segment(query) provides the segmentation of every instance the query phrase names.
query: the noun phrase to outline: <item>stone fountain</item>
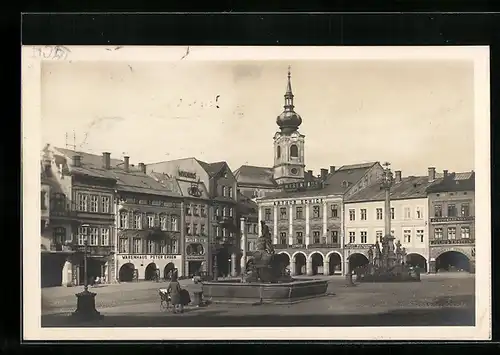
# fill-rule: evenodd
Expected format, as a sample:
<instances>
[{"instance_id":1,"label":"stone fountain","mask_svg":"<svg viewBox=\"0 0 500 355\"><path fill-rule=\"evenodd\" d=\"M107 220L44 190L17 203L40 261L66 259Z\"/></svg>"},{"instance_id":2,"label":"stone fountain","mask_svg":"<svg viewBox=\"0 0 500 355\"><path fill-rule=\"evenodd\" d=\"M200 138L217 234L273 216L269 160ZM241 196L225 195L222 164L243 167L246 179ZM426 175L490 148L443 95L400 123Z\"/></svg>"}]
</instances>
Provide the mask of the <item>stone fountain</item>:
<instances>
[{"instance_id":1,"label":"stone fountain","mask_svg":"<svg viewBox=\"0 0 500 355\"><path fill-rule=\"evenodd\" d=\"M202 289L204 298L214 303L259 304L269 303L278 304L288 304L297 302L307 299L325 295L328 287L328 281L315 279L293 279L286 270L288 260L286 256L275 253L272 243L269 230L265 222L261 221L262 229L262 235L257 242L257 250L249 261L246 269L239 280L226 280L207 282L202 282Z\"/></svg>"}]
</instances>

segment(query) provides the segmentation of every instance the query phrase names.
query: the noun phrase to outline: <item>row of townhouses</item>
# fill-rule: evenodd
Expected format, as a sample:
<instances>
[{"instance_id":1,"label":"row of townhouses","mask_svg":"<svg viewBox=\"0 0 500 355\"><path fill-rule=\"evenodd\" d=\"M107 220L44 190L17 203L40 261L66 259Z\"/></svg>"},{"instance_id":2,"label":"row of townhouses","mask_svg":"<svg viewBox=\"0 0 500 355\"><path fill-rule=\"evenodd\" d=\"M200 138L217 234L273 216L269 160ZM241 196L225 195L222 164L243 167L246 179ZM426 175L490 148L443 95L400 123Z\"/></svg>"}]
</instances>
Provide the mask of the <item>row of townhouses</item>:
<instances>
[{"instance_id":1,"label":"row of townhouses","mask_svg":"<svg viewBox=\"0 0 500 355\"><path fill-rule=\"evenodd\" d=\"M292 275L341 274L368 261L368 251L384 234L384 193L379 184L385 169L377 162L323 168L317 176L305 167L305 136L297 131L303 119L296 113L289 72L283 112L275 119L279 129L273 137L274 165L270 167L244 165L233 172L226 162L209 163L190 158L147 164L130 164L129 156L113 160L109 153L96 155L48 146L41 153L41 250L42 286L61 285L78 285L84 282L83 254L88 254L87 273L89 278L101 277L107 282L119 282L166 277L172 269L177 269L181 277L201 273L236 276L242 271L255 249L263 220L269 226L276 252L288 255ZM435 272L452 267L474 272L475 259L474 208L474 172L454 173L445 170L440 174L432 167L422 176L403 176L401 171L396 171L390 191L392 228L391 232L407 251L407 261L429 272Z\"/></svg>"}]
</instances>

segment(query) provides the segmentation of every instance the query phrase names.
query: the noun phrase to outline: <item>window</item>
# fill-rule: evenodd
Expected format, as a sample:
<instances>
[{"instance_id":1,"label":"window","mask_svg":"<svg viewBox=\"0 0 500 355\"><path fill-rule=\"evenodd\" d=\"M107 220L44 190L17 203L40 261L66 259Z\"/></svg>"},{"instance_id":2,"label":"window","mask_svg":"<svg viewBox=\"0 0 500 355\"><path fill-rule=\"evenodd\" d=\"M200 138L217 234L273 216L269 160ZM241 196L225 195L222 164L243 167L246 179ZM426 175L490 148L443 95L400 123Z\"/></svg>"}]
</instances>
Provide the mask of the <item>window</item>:
<instances>
[{"instance_id":1,"label":"window","mask_svg":"<svg viewBox=\"0 0 500 355\"><path fill-rule=\"evenodd\" d=\"M119 253L128 253L129 251L129 243L128 239L122 238L120 238L119 243Z\"/></svg>"},{"instance_id":2,"label":"window","mask_svg":"<svg viewBox=\"0 0 500 355\"><path fill-rule=\"evenodd\" d=\"M456 206L453 204L448 204L448 217L455 217L457 215Z\"/></svg>"},{"instance_id":3,"label":"window","mask_svg":"<svg viewBox=\"0 0 500 355\"><path fill-rule=\"evenodd\" d=\"M367 211L366 209L362 209L360 210L361 214L361 220L366 220L367 218Z\"/></svg>"},{"instance_id":4,"label":"window","mask_svg":"<svg viewBox=\"0 0 500 355\"><path fill-rule=\"evenodd\" d=\"M290 147L290 156L295 158L298 157L298 149L297 145L293 144Z\"/></svg>"},{"instance_id":5,"label":"window","mask_svg":"<svg viewBox=\"0 0 500 355\"><path fill-rule=\"evenodd\" d=\"M281 156L281 147L279 146L277 146L277 151L276 155L277 153L277 155L278 160Z\"/></svg>"},{"instance_id":6,"label":"window","mask_svg":"<svg viewBox=\"0 0 500 355\"><path fill-rule=\"evenodd\" d=\"M205 235L206 233L205 224L200 224L200 233L201 235Z\"/></svg>"},{"instance_id":7,"label":"window","mask_svg":"<svg viewBox=\"0 0 500 355\"><path fill-rule=\"evenodd\" d=\"M355 243L355 232L349 232L349 243Z\"/></svg>"},{"instance_id":8,"label":"window","mask_svg":"<svg viewBox=\"0 0 500 355\"><path fill-rule=\"evenodd\" d=\"M382 208L377 208L376 211L376 219L378 220L382 220L383 218L383 212Z\"/></svg>"},{"instance_id":9,"label":"window","mask_svg":"<svg viewBox=\"0 0 500 355\"><path fill-rule=\"evenodd\" d=\"M313 243L315 244L319 244L320 242L320 232L318 231L313 231Z\"/></svg>"},{"instance_id":10,"label":"window","mask_svg":"<svg viewBox=\"0 0 500 355\"><path fill-rule=\"evenodd\" d=\"M134 229L141 229L142 227L142 214L138 213L135 213L134 216Z\"/></svg>"},{"instance_id":11,"label":"window","mask_svg":"<svg viewBox=\"0 0 500 355\"><path fill-rule=\"evenodd\" d=\"M285 220L287 217L287 208L285 207L281 207L280 210L280 218L281 220Z\"/></svg>"},{"instance_id":12,"label":"window","mask_svg":"<svg viewBox=\"0 0 500 355\"><path fill-rule=\"evenodd\" d=\"M127 228L128 228L128 213L126 211L122 211L121 213L120 211L119 227L124 229Z\"/></svg>"},{"instance_id":13,"label":"window","mask_svg":"<svg viewBox=\"0 0 500 355\"><path fill-rule=\"evenodd\" d=\"M411 230L404 230L403 233L403 239L405 243L411 243Z\"/></svg>"},{"instance_id":14,"label":"window","mask_svg":"<svg viewBox=\"0 0 500 355\"><path fill-rule=\"evenodd\" d=\"M393 207L391 207L391 219L394 219L395 217L395 211Z\"/></svg>"},{"instance_id":15,"label":"window","mask_svg":"<svg viewBox=\"0 0 500 355\"><path fill-rule=\"evenodd\" d=\"M440 205L434 205L434 216L437 217L442 217L442 206Z\"/></svg>"},{"instance_id":16,"label":"window","mask_svg":"<svg viewBox=\"0 0 500 355\"><path fill-rule=\"evenodd\" d=\"M313 206L313 218L320 218L320 206Z\"/></svg>"},{"instance_id":17,"label":"window","mask_svg":"<svg viewBox=\"0 0 500 355\"><path fill-rule=\"evenodd\" d=\"M166 254L166 242L165 240L161 240L160 243L160 253L162 254Z\"/></svg>"},{"instance_id":18,"label":"window","mask_svg":"<svg viewBox=\"0 0 500 355\"><path fill-rule=\"evenodd\" d=\"M286 232L280 232L280 244L285 245L289 244L287 243L287 239Z\"/></svg>"},{"instance_id":19,"label":"window","mask_svg":"<svg viewBox=\"0 0 500 355\"><path fill-rule=\"evenodd\" d=\"M109 246L110 244L110 237L109 232L110 232L109 228L101 228L101 246Z\"/></svg>"},{"instance_id":20,"label":"window","mask_svg":"<svg viewBox=\"0 0 500 355\"><path fill-rule=\"evenodd\" d=\"M220 235L220 227L216 226L215 229L215 233L216 237L220 237L221 233Z\"/></svg>"},{"instance_id":21,"label":"window","mask_svg":"<svg viewBox=\"0 0 500 355\"><path fill-rule=\"evenodd\" d=\"M171 230L174 231L178 231L178 217L176 216L171 216Z\"/></svg>"},{"instance_id":22,"label":"window","mask_svg":"<svg viewBox=\"0 0 500 355\"><path fill-rule=\"evenodd\" d=\"M362 231L361 233L360 231L361 243L367 243L367 233L366 231Z\"/></svg>"},{"instance_id":23,"label":"window","mask_svg":"<svg viewBox=\"0 0 500 355\"><path fill-rule=\"evenodd\" d=\"M167 229L167 217L164 215L160 215L160 227L162 231L166 231Z\"/></svg>"},{"instance_id":24,"label":"window","mask_svg":"<svg viewBox=\"0 0 500 355\"><path fill-rule=\"evenodd\" d=\"M150 228L154 228L155 226L155 216L153 215L148 215L147 218L148 227Z\"/></svg>"},{"instance_id":25,"label":"window","mask_svg":"<svg viewBox=\"0 0 500 355\"><path fill-rule=\"evenodd\" d=\"M454 227L448 227L447 232L447 236L449 240L455 240L456 238L456 228Z\"/></svg>"},{"instance_id":26,"label":"window","mask_svg":"<svg viewBox=\"0 0 500 355\"><path fill-rule=\"evenodd\" d=\"M252 227L252 225L250 224L248 224L246 225L247 233L251 233Z\"/></svg>"},{"instance_id":27,"label":"window","mask_svg":"<svg viewBox=\"0 0 500 355\"><path fill-rule=\"evenodd\" d=\"M187 224L185 228L186 232L186 235L191 235L191 228L189 224Z\"/></svg>"},{"instance_id":28,"label":"window","mask_svg":"<svg viewBox=\"0 0 500 355\"><path fill-rule=\"evenodd\" d=\"M265 221L271 221L271 210L270 208L266 208L265 211Z\"/></svg>"},{"instance_id":29,"label":"window","mask_svg":"<svg viewBox=\"0 0 500 355\"><path fill-rule=\"evenodd\" d=\"M229 216L232 217L233 217L233 208L229 208Z\"/></svg>"},{"instance_id":30,"label":"window","mask_svg":"<svg viewBox=\"0 0 500 355\"><path fill-rule=\"evenodd\" d=\"M51 201L51 210L53 211L62 212L66 210L66 208L65 195L60 193L54 193L52 197L50 203Z\"/></svg>"},{"instance_id":31,"label":"window","mask_svg":"<svg viewBox=\"0 0 500 355\"><path fill-rule=\"evenodd\" d=\"M87 235L88 229L87 231L87 227L79 227L78 230L78 245L84 245Z\"/></svg>"},{"instance_id":32,"label":"window","mask_svg":"<svg viewBox=\"0 0 500 355\"><path fill-rule=\"evenodd\" d=\"M186 215L190 216L191 214L191 207L190 205L186 205L185 210Z\"/></svg>"},{"instance_id":33,"label":"window","mask_svg":"<svg viewBox=\"0 0 500 355\"><path fill-rule=\"evenodd\" d=\"M225 218L228 214L228 210L227 207L223 207L222 212L223 210L223 215Z\"/></svg>"},{"instance_id":34,"label":"window","mask_svg":"<svg viewBox=\"0 0 500 355\"><path fill-rule=\"evenodd\" d=\"M174 239L173 241L172 239L168 247L168 251L172 254L177 254L178 252L178 244L177 240Z\"/></svg>"},{"instance_id":35,"label":"window","mask_svg":"<svg viewBox=\"0 0 500 355\"><path fill-rule=\"evenodd\" d=\"M466 217L470 216L470 212L469 205L468 203L464 203L462 204L461 205L461 215L462 217Z\"/></svg>"},{"instance_id":36,"label":"window","mask_svg":"<svg viewBox=\"0 0 500 355\"><path fill-rule=\"evenodd\" d=\"M331 243L333 244L337 244L339 243L338 236L338 231L331 231Z\"/></svg>"},{"instance_id":37,"label":"window","mask_svg":"<svg viewBox=\"0 0 500 355\"><path fill-rule=\"evenodd\" d=\"M464 239L469 239L470 237L470 227L468 226L462 226L461 229L461 238Z\"/></svg>"},{"instance_id":38,"label":"window","mask_svg":"<svg viewBox=\"0 0 500 355\"><path fill-rule=\"evenodd\" d=\"M62 227L57 227L54 229L53 236L53 243L62 245L63 243L66 239L66 229Z\"/></svg>"},{"instance_id":39,"label":"window","mask_svg":"<svg viewBox=\"0 0 500 355\"><path fill-rule=\"evenodd\" d=\"M147 253L150 254L155 254L156 250L155 240L148 240L147 245Z\"/></svg>"},{"instance_id":40,"label":"window","mask_svg":"<svg viewBox=\"0 0 500 355\"><path fill-rule=\"evenodd\" d=\"M110 213L110 197L106 196L102 196L101 199L101 212L104 213Z\"/></svg>"},{"instance_id":41,"label":"window","mask_svg":"<svg viewBox=\"0 0 500 355\"><path fill-rule=\"evenodd\" d=\"M214 207L214 216L216 220L219 215L219 209L218 207Z\"/></svg>"},{"instance_id":42,"label":"window","mask_svg":"<svg viewBox=\"0 0 500 355\"><path fill-rule=\"evenodd\" d=\"M134 238L133 241L133 253L138 254L140 254L142 251L142 240L139 238Z\"/></svg>"},{"instance_id":43,"label":"window","mask_svg":"<svg viewBox=\"0 0 500 355\"><path fill-rule=\"evenodd\" d=\"M202 217L205 217L206 216L206 212L205 205L201 205L200 208L200 213Z\"/></svg>"},{"instance_id":44,"label":"window","mask_svg":"<svg viewBox=\"0 0 500 355\"><path fill-rule=\"evenodd\" d=\"M47 192L45 191L41 191L41 200L40 198L41 204L41 210L45 210L47 209L46 202L46 198Z\"/></svg>"},{"instance_id":45,"label":"window","mask_svg":"<svg viewBox=\"0 0 500 355\"><path fill-rule=\"evenodd\" d=\"M404 207L404 219L411 219L411 211L410 207Z\"/></svg>"},{"instance_id":46,"label":"window","mask_svg":"<svg viewBox=\"0 0 500 355\"><path fill-rule=\"evenodd\" d=\"M89 229L89 245L93 246L97 246L98 244L98 228L92 227L90 228Z\"/></svg>"},{"instance_id":47,"label":"window","mask_svg":"<svg viewBox=\"0 0 500 355\"><path fill-rule=\"evenodd\" d=\"M233 196L233 191L232 187L229 187L228 190L229 197L232 198Z\"/></svg>"},{"instance_id":48,"label":"window","mask_svg":"<svg viewBox=\"0 0 500 355\"><path fill-rule=\"evenodd\" d=\"M199 235L198 229L198 225L196 223L194 224L193 225L193 234L195 235Z\"/></svg>"},{"instance_id":49,"label":"window","mask_svg":"<svg viewBox=\"0 0 500 355\"><path fill-rule=\"evenodd\" d=\"M89 211L92 212L98 212L98 203L99 197L95 195L91 195L90 198L90 207Z\"/></svg>"},{"instance_id":50,"label":"window","mask_svg":"<svg viewBox=\"0 0 500 355\"><path fill-rule=\"evenodd\" d=\"M224 196L225 198L226 194L226 187L224 186L222 186L222 196Z\"/></svg>"},{"instance_id":51,"label":"window","mask_svg":"<svg viewBox=\"0 0 500 355\"><path fill-rule=\"evenodd\" d=\"M333 204L332 206L331 204L331 217L334 218L338 218L338 206L337 204Z\"/></svg>"},{"instance_id":52,"label":"window","mask_svg":"<svg viewBox=\"0 0 500 355\"><path fill-rule=\"evenodd\" d=\"M304 244L303 241L303 233L301 232L296 232L296 243L299 244Z\"/></svg>"},{"instance_id":53,"label":"window","mask_svg":"<svg viewBox=\"0 0 500 355\"><path fill-rule=\"evenodd\" d=\"M355 221L355 211L354 209L350 209L349 212L349 220L351 221Z\"/></svg>"},{"instance_id":54,"label":"window","mask_svg":"<svg viewBox=\"0 0 500 355\"><path fill-rule=\"evenodd\" d=\"M437 239L442 239L443 237L443 232L442 228L435 228L434 233L434 238Z\"/></svg>"},{"instance_id":55,"label":"window","mask_svg":"<svg viewBox=\"0 0 500 355\"><path fill-rule=\"evenodd\" d=\"M303 208L301 207L296 207L296 219L301 219L305 218L303 216Z\"/></svg>"},{"instance_id":56,"label":"window","mask_svg":"<svg viewBox=\"0 0 500 355\"><path fill-rule=\"evenodd\" d=\"M377 242L381 242L382 241L383 233L382 231L376 231L376 240Z\"/></svg>"},{"instance_id":57,"label":"window","mask_svg":"<svg viewBox=\"0 0 500 355\"><path fill-rule=\"evenodd\" d=\"M257 224L253 224L253 234L258 234L258 229Z\"/></svg>"},{"instance_id":58,"label":"window","mask_svg":"<svg viewBox=\"0 0 500 355\"><path fill-rule=\"evenodd\" d=\"M416 207L416 218L418 219L422 219L423 217L422 211L421 207Z\"/></svg>"},{"instance_id":59,"label":"window","mask_svg":"<svg viewBox=\"0 0 500 355\"><path fill-rule=\"evenodd\" d=\"M193 205L193 214L194 216L198 216L198 205Z\"/></svg>"},{"instance_id":60,"label":"window","mask_svg":"<svg viewBox=\"0 0 500 355\"><path fill-rule=\"evenodd\" d=\"M77 200L78 210L80 211L84 211L84 212L88 210L88 196L84 194L78 193L77 196Z\"/></svg>"},{"instance_id":61,"label":"window","mask_svg":"<svg viewBox=\"0 0 500 355\"><path fill-rule=\"evenodd\" d=\"M424 231L422 230L417 230L416 233L416 237L419 242L422 243L424 242Z\"/></svg>"},{"instance_id":62,"label":"window","mask_svg":"<svg viewBox=\"0 0 500 355\"><path fill-rule=\"evenodd\" d=\"M252 251L252 243L251 242L247 242L247 251Z\"/></svg>"}]
</instances>

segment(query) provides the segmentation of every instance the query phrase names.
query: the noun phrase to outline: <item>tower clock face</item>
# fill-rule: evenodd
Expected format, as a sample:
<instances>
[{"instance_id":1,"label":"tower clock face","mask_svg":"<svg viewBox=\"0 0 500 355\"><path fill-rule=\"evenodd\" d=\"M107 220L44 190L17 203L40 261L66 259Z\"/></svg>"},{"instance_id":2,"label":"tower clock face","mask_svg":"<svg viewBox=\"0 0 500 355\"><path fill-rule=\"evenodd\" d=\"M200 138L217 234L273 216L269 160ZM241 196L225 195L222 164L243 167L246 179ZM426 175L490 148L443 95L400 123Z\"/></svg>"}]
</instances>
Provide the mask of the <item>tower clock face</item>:
<instances>
[{"instance_id":1,"label":"tower clock face","mask_svg":"<svg viewBox=\"0 0 500 355\"><path fill-rule=\"evenodd\" d=\"M298 174L298 169L297 168L293 168L290 170L291 174L296 175Z\"/></svg>"}]
</instances>

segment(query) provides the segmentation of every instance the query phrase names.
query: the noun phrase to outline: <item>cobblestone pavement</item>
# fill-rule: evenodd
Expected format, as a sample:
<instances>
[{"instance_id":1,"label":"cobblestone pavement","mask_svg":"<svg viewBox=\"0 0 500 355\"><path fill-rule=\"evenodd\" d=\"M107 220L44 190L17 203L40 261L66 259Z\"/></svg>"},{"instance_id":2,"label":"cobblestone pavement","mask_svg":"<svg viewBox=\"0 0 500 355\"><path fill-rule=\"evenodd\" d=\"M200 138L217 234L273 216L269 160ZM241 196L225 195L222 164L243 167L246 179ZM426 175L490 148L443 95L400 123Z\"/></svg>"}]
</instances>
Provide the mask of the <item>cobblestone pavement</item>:
<instances>
[{"instance_id":1,"label":"cobblestone pavement","mask_svg":"<svg viewBox=\"0 0 500 355\"><path fill-rule=\"evenodd\" d=\"M187 306L185 314L176 315L160 310L157 289L166 286L166 283L138 283L136 288L130 284L114 285L101 288L103 292L98 288L92 290L98 293L96 300L96 308L105 316L103 320L86 326L162 326L219 326L269 325L302 325L306 324L325 325L406 325L474 325L474 277L469 275L446 277L445 276L424 276L421 283L367 283L359 284L355 287L346 287L344 277L330 277L328 294L323 297L308 300L291 305L263 305L259 306L213 305L197 308ZM75 309L76 299L74 292L69 295L61 295L45 302L45 306L42 311L42 326L75 326L67 315ZM191 292L201 290L201 286L195 285L189 280L182 280L183 287Z\"/></svg>"}]
</instances>

